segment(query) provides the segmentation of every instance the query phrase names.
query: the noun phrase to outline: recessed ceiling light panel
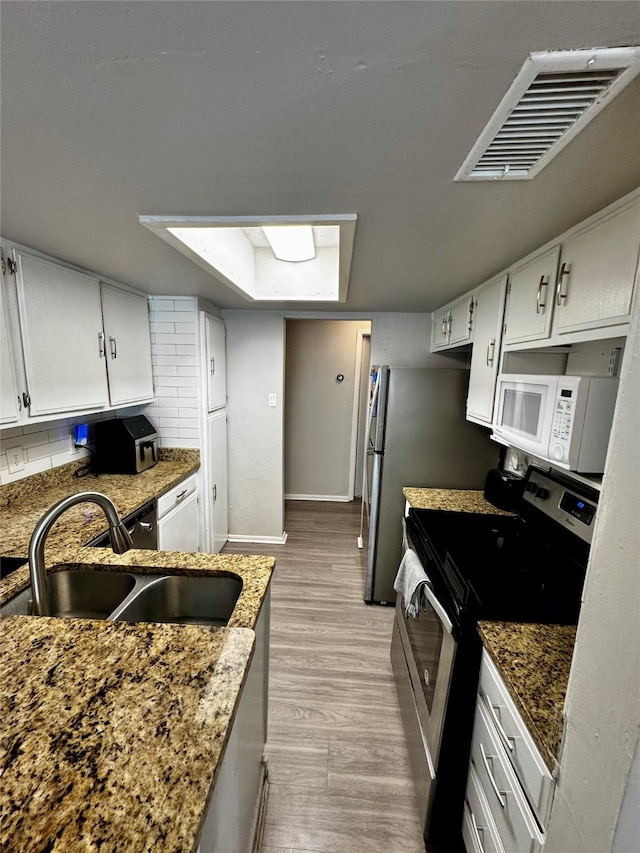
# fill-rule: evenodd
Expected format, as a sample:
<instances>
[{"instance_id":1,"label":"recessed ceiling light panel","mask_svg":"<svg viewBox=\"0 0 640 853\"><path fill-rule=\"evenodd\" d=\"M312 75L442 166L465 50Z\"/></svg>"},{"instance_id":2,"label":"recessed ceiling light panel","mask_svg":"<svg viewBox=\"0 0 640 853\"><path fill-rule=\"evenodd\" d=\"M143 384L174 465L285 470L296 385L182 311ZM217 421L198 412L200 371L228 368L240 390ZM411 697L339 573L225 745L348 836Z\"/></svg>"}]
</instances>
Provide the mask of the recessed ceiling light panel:
<instances>
[{"instance_id":1,"label":"recessed ceiling light panel","mask_svg":"<svg viewBox=\"0 0 640 853\"><path fill-rule=\"evenodd\" d=\"M630 47L532 53L517 76L455 177L453 181L531 179L547 165L640 71L640 47Z\"/></svg>"},{"instance_id":2,"label":"recessed ceiling light panel","mask_svg":"<svg viewBox=\"0 0 640 853\"><path fill-rule=\"evenodd\" d=\"M251 301L302 302L346 302L356 220L356 214L335 215L272 217L139 216L140 222L219 280Z\"/></svg>"}]
</instances>

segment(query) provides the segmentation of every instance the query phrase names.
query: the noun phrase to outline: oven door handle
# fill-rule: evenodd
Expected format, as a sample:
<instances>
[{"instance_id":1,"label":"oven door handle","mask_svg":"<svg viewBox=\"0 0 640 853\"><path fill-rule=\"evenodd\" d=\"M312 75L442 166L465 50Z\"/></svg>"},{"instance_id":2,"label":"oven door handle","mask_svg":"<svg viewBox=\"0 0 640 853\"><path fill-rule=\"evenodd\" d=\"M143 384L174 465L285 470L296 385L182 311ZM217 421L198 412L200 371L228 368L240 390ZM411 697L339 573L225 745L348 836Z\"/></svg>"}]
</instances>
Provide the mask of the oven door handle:
<instances>
[{"instance_id":1,"label":"oven door handle","mask_svg":"<svg viewBox=\"0 0 640 853\"><path fill-rule=\"evenodd\" d=\"M451 635L453 631L453 625L448 616L446 611L435 595L430 585L425 582L422 587L422 593L430 604L440 620L447 634Z\"/></svg>"}]
</instances>

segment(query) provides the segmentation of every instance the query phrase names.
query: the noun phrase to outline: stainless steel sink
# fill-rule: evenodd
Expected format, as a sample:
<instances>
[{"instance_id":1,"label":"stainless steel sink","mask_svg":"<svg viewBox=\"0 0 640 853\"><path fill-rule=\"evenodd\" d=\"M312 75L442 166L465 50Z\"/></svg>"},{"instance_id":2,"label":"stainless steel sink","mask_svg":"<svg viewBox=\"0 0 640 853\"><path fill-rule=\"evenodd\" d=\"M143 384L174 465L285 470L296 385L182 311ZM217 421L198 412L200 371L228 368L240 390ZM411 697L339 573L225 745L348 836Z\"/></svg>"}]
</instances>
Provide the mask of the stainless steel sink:
<instances>
[{"instance_id":1,"label":"stainless steel sink","mask_svg":"<svg viewBox=\"0 0 640 853\"><path fill-rule=\"evenodd\" d=\"M224 626L229 620L242 589L242 583L240 579L223 576L192 576L176 575L151 579L137 592L129 597L110 617L115 620L138 622L162 622Z\"/></svg>"},{"instance_id":2,"label":"stainless steel sink","mask_svg":"<svg viewBox=\"0 0 640 853\"><path fill-rule=\"evenodd\" d=\"M132 574L97 571L86 571L67 569L48 574L47 581L52 616L106 619L133 590L137 581ZM25 615L29 613L29 604L32 597L30 586L1 607L3 615Z\"/></svg>"}]
</instances>

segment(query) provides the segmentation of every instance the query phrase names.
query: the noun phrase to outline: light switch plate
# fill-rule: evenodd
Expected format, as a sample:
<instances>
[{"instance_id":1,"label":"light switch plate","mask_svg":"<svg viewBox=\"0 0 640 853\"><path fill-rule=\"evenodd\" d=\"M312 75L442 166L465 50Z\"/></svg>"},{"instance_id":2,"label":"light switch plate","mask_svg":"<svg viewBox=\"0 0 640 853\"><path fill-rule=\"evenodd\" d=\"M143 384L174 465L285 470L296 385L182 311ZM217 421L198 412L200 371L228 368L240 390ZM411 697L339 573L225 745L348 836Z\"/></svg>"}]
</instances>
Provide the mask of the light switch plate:
<instances>
[{"instance_id":1,"label":"light switch plate","mask_svg":"<svg viewBox=\"0 0 640 853\"><path fill-rule=\"evenodd\" d=\"M16 446L7 449L8 467L9 475L24 470L25 466L25 462L24 449L20 446Z\"/></svg>"}]
</instances>

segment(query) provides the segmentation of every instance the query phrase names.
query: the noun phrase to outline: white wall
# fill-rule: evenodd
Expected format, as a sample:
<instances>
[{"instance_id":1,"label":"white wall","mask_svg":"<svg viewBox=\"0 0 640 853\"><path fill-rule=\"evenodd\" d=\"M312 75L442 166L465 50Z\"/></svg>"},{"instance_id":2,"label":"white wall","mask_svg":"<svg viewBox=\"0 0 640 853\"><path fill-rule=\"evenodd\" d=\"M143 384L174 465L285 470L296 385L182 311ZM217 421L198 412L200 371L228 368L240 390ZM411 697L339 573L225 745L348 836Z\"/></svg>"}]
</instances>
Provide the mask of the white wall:
<instances>
[{"instance_id":1,"label":"white wall","mask_svg":"<svg viewBox=\"0 0 640 853\"><path fill-rule=\"evenodd\" d=\"M287 320L286 337L285 475L285 493L287 497L332 500L349 500L351 441L357 336L358 329L370 330L369 321L331 320L305 320ZM338 374L345 376L342 382L335 380Z\"/></svg>"},{"instance_id":2,"label":"white wall","mask_svg":"<svg viewBox=\"0 0 640 853\"><path fill-rule=\"evenodd\" d=\"M470 356L464 353L434 354L430 353L431 325L431 313L409 314L398 313L380 314L371 314L372 325L371 344L371 364L410 367L459 367L461 362L468 363Z\"/></svg>"},{"instance_id":3,"label":"white wall","mask_svg":"<svg viewBox=\"0 0 640 853\"><path fill-rule=\"evenodd\" d=\"M594 541L591 553L566 702L566 736L561 758L559 784L553 805L545 853L608 853L612 848L626 789L633 784L632 766L640 729L640 523L640 320L636 310L625 353L616 412L610 442ZM630 814L625 808L620 834L616 840L616 853L636 853L639 829L637 801ZM623 839L634 838L630 848Z\"/></svg>"},{"instance_id":4,"label":"white wall","mask_svg":"<svg viewBox=\"0 0 640 853\"><path fill-rule=\"evenodd\" d=\"M157 429L160 447L199 448L200 444L198 369L198 305L195 297L169 297L151 296L149 300L153 380L155 397L154 403L141 410Z\"/></svg>"},{"instance_id":5,"label":"white wall","mask_svg":"<svg viewBox=\"0 0 640 853\"><path fill-rule=\"evenodd\" d=\"M228 445L229 476L229 538L233 541L281 541L284 533L283 468L284 439L284 366L285 352L284 319L281 313L250 311L223 311L226 328ZM270 392L276 394L277 406L269 407L268 401Z\"/></svg>"}]
</instances>

